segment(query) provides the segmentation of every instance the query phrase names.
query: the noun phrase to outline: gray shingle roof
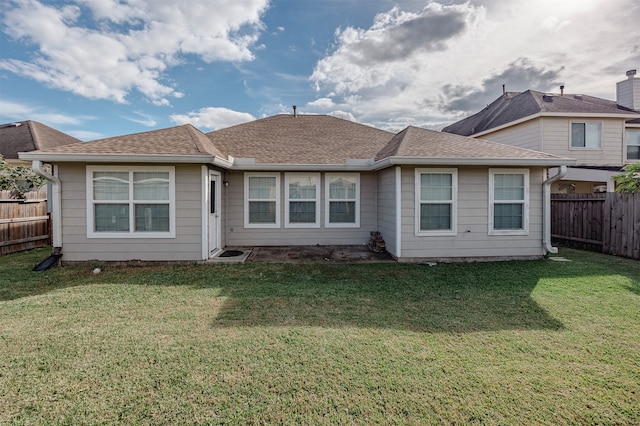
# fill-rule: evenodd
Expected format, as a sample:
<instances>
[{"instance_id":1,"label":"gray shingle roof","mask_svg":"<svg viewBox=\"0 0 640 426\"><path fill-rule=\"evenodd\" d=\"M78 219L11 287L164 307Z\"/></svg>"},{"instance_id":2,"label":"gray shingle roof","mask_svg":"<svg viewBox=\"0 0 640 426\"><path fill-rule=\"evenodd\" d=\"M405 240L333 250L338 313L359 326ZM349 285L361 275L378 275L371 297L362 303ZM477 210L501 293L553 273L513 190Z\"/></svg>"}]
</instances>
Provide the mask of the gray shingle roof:
<instances>
[{"instance_id":1,"label":"gray shingle roof","mask_svg":"<svg viewBox=\"0 0 640 426\"><path fill-rule=\"evenodd\" d=\"M36 121L28 120L14 123L0 124L0 154L6 159L13 160L18 159L18 153L39 150L46 150L60 146L80 142L80 140Z\"/></svg>"},{"instance_id":2,"label":"gray shingle roof","mask_svg":"<svg viewBox=\"0 0 640 426\"><path fill-rule=\"evenodd\" d=\"M393 133L334 117L323 115L286 115L282 114L211 132L206 135L224 154L239 158L254 158L257 163L288 164L344 164L346 159L370 159L393 138Z\"/></svg>"},{"instance_id":3,"label":"gray shingle roof","mask_svg":"<svg viewBox=\"0 0 640 426\"><path fill-rule=\"evenodd\" d=\"M469 136L479 133L537 114L551 113L621 115L637 114L632 110L619 106L613 101L586 95L563 94L548 94L531 90L523 92L508 92L495 100L481 111L444 128L443 132L451 133L465 136Z\"/></svg>"}]
</instances>

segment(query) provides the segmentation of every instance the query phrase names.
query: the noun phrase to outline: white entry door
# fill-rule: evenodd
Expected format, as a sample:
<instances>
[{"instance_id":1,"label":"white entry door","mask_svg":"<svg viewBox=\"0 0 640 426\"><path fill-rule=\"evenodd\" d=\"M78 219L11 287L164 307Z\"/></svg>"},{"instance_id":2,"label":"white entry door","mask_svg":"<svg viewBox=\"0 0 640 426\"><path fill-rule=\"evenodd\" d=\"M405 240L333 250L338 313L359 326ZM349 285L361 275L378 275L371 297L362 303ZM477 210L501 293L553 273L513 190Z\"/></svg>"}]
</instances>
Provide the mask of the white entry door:
<instances>
[{"instance_id":1,"label":"white entry door","mask_svg":"<svg viewBox=\"0 0 640 426\"><path fill-rule=\"evenodd\" d=\"M221 195L220 174L217 172L210 172L209 177L209 194L208 212L209 216L208 229L208 239L209 255L210 257L216 255L221 248L221 241L220 237L221 229L220 211L221 207Z\"/></svg>"}]
</instances>

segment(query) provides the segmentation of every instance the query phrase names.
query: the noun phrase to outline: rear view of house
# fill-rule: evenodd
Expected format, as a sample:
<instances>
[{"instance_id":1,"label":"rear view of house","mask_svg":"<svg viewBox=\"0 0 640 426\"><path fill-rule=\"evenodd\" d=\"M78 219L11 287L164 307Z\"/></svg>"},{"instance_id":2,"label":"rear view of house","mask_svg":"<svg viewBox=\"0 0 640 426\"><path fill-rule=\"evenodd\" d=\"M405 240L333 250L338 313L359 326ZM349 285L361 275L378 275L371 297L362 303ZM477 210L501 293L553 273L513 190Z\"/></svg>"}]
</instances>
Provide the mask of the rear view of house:
<instances>
[{"instance_id":1,"label":"rear view of house","mask_svg":"<svg viewBox=\"0 0 640 426\"><path fill-rule=\"evenodd\" d=\"M559 156L478 139L410 127L397 134L329 116L282 114L204 134L189 125L20 154L22 160L33 161L35 170L44 162L54 164L54 173L50 177L59 195L54 223L54 245L61 248L66 262L96 260L109 261L202 261L218 255L224 247L326 245L366 245L371 231L380 231L390 253L400 261L538 258L550 251L548 203L549 187L560 175L549 178L547 170L551 167L562 169L576 162Z\"/></svg>"}]
</instances>

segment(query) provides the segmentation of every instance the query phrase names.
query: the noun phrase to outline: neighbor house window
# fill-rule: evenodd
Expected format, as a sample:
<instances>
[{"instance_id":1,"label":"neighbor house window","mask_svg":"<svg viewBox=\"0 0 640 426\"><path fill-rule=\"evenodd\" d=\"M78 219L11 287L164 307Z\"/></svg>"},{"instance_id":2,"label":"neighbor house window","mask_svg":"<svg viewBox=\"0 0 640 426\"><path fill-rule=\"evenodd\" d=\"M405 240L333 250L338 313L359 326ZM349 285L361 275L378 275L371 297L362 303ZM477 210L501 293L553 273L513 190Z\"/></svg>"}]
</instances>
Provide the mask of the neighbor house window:
<instances>
[{"instance_id":1,"label":"neighbor house window","mask_svg":"<svg viewBox=\"0 0 640 426\"><path fill-rule=\"evenodd\" d=\"M489 174L489 235L528 235L529 188L529 171L520 169L490 169Z\"/></svg>"},{"instance_id":2,"label":"neighbor house window","mask_svg":"<svg viewBox=\"0 0 640 426\"><path fill-rule=\"evenodd\" d=\"M87 235L91 238L171 238L175 237L175 172L173 167L139 167L133 168L125 167L91 166L87 168Z\"/></svg>"},{"instance_id":3,"label":"neighbor house window","mask_svg":"<svg viewBox=\"0 0 640 426\"><path fill-rule=\"evenodd\" d=\"M266 228L280 227L280 173L245 173L245 227Z\"/></svg>"},{"instance_id":4,"label":"neighbor house window","mask_svg":"<svg viewBox=\"0 0 640 426\"><path fill-rule=\"evenodd\" d=\"M597 149L601 148L602 126L600 122L571 122L571 148L590 148Z\"/></svg>"},{"instance_id":5,"label":"neighbor house window","mask_svg":"<svg viewBox=\"0 0 640 426\"><path fill-rule=\"evenodd\" d=\"M640 160L640 129L635 129L626 131L627 151L627 160Z\"/></svg>"},{"instance_id":6,"label":"neighbor house window","mask_svg":"<svg viewBox=\"0 0 640 426\"><path fill-rule=\"evenodd\" d=\"M415 173L416 215L416 236L431 235L456 235L457 199L457 169L416 169Z\"/></svg>"},{"instance_id":7,"label":"neighbor house window","mask_svg":"<svg viewBox=\"0 0 640 426\"><path fill-rule=\"evenodd\" d=\"M360 175L356 173L325 173L325 196L326 200L325 219L325 227L359 227L360 215Z\"/></svg>"},{"instance_id":8,"label":"neighbor house window","mask_svg":"<svg viewBox=\"0 0 640 426\"><path fill-rule=\"evenodd\" d=\"M286 198L285 219L285 227L298 227L303 228L316 227L320 227L320 216L319 212L320 192L319 187L320 177L320 173L285 173Z\"/></svg>"}]
</instances>

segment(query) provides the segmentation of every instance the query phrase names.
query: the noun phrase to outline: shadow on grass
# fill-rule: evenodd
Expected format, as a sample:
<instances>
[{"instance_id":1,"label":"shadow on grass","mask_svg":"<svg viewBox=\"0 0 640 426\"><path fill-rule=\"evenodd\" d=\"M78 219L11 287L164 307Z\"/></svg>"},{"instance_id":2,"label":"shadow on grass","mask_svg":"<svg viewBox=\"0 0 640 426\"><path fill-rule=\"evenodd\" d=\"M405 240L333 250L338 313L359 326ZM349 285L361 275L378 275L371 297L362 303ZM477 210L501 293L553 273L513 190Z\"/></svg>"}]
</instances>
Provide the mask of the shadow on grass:
<instances>
[{"instance_id":1,"label":"shadow on grass","mask_svg":"<svg viewBox=\"0 0 640 426\"><path fill-rule=\"evenodd\" d=\"M277 270L264 271L256 269L250 285L224 286L223 295L229 297L214 323L213 327L267 326L356 327L397 329L421 332L466 332L509 329L562 329L562 324L552 317L530 297L546 262L504 262L430 266L420 265L321 265L301 267L297 265L279 265Z\"/></svg>"}]
</instances>

